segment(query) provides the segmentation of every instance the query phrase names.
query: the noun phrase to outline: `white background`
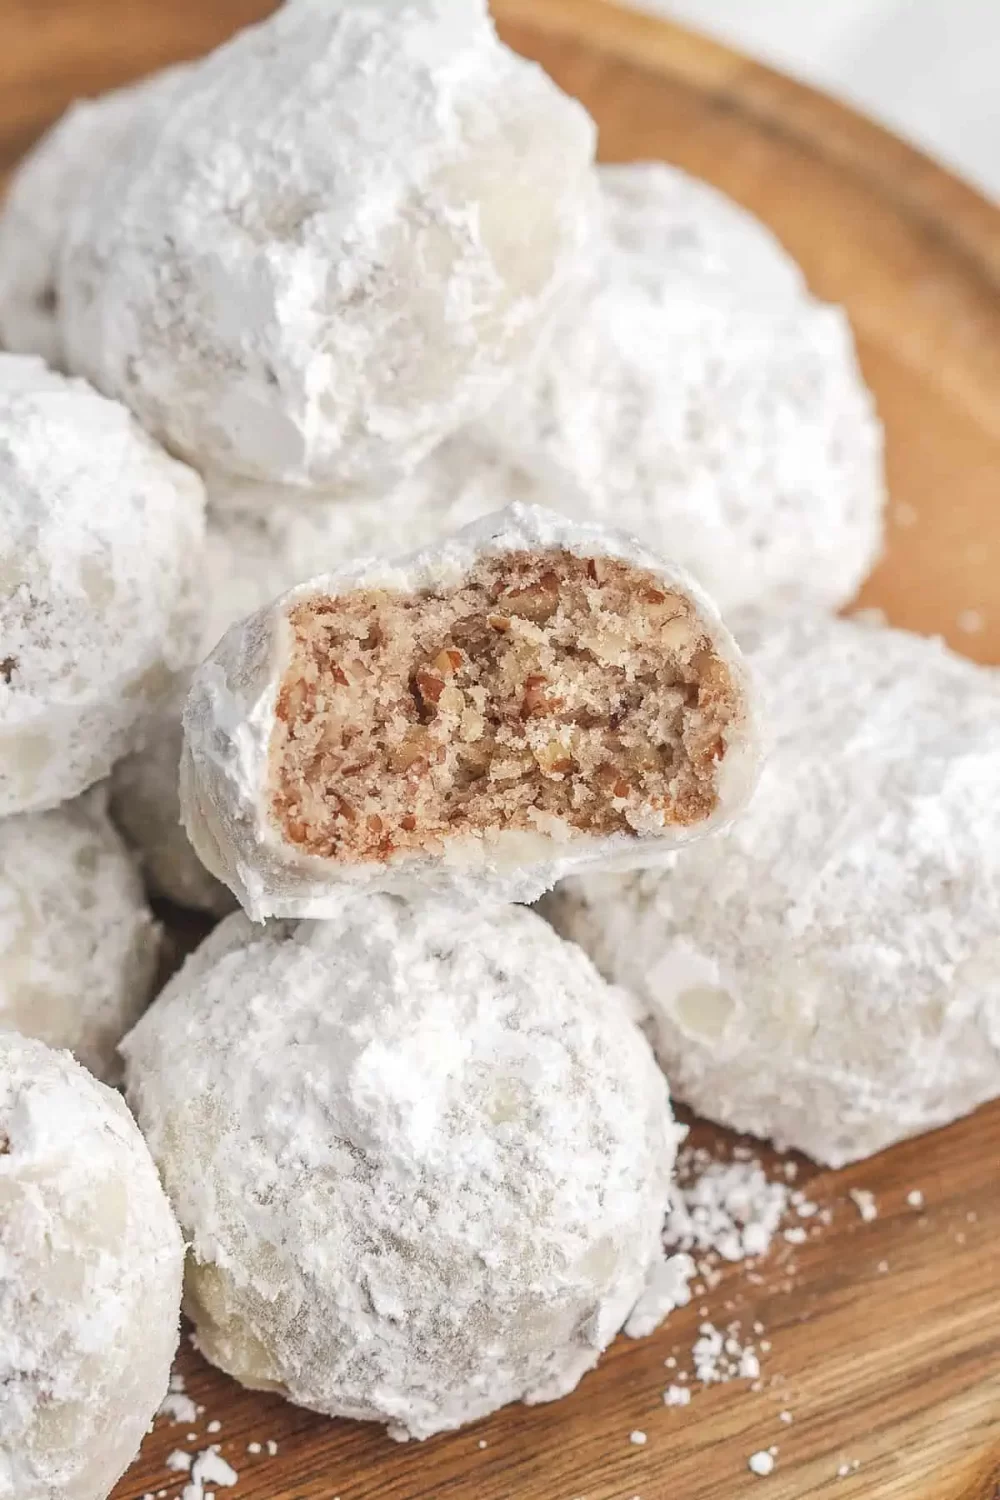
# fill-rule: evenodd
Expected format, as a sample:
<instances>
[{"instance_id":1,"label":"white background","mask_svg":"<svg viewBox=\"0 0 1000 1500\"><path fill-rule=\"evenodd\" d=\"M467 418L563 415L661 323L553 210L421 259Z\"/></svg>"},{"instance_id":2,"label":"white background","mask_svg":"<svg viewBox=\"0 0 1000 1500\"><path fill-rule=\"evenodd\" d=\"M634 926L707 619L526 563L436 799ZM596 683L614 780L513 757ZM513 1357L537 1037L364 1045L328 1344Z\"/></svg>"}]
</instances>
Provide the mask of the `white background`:
<instances>
[{"instance_id":1,"label":"white background","mask_svg":"<svg viewBox=\"0 0 1000 1500\"><path fill-rule=\"evenodd\" d=\"M847 100L951 166L984 191L1000 200L1000 0L631 0L641 8L658 12L708 33L744 51Z\"/></svg>"}]
</instances>

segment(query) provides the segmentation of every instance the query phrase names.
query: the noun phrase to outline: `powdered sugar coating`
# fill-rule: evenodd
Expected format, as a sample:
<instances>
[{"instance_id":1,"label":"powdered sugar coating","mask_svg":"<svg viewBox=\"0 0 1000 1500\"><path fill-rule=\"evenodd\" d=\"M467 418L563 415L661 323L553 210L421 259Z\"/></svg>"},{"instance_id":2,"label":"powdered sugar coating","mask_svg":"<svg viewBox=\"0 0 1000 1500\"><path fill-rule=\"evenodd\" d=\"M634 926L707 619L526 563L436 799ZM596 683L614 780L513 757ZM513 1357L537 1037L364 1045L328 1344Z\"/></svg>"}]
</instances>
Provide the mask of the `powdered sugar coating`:
<instances>
[{"instance_id":1,"label":"powdered sugar coating","mask_svg":"<svg viewBox=\"0 0 1000 1500\"><path fill-rule=\"evenodd\" d=\"M597 167L603 204L603 231L613 250L634 261L636 275L646 266L651 290L657 291L665 274L716 284L730 293L735 285L739 295L749 303L776 307L796 303L808 294L801 267L785 250L775 235L756 217L719 190L676 167L660 162L640 162L628 164L603 164Z\"/></svg>"},{"instance_id":2,"label":"powdered sugar coating","mask_svg":"<svg viewBox=\"0 0 1000 1500\"><path fill-rule=\"evenodd\" d=\"M0 819L0 1028L15 1030L73 1052L77 1059L106 1083L116 1083L121 1076L116 1044L140 1016L150 997L158 958L159 931L146 905L137 871L106 814L104 791L98 789L78 801L55 810Z\"/></svg>"},{"instance_id":3,"label":"powdered sugar coating","mask_svg":"<svg viewBox=\"0 0 1000 1500\"><path fill-rule=\"evenodd\" d=\"M725 613L747 605L837 607L851 598L880 551L884 502L881 431L857 365L849 325L842 311L811 300L783 251L735 205L725 214L718 195L664 166L602 169L604 226L592 250L588 277L528 376L520 380L476 428L476 435L547 488L547 503L622 526L673 555L697 577Z\"/></svg>"},{"instance_id":4,"label":"powdered sugar coating","mask_svg":"<svg viewBox=\"0 0 1000 1500\"><path fill-rule=\"evenodd\" d=\"M0 355L0 815L46 808L73 797L107 773L115 760L137 745L150 719L196 654L200 629L199 606L193 591L203 534L203 487L196 475L161 452L118 404L103 399L81 381L67 381L31 358Z\"/></svg>"},{"instance_id":5,"label":"powdered sugar coating","mask_svg":"<svg viewBox=\"0 0 1000 1500\"><path fill-rule=\"evenodd\" d=\"M932 640L844 621L815 619L741 633L761 689L773 743L757 793L744 817L724 835L679 853L656 874L574 880L548 900L547 911L561 932L581 942L607 976L631 989L648 1012L651 1034L675 1092L705 1115L837 1166L959 1117L1000 1091L1000 950L995 923L1000 897L1000 674L963 661Z\"/></svg>"},{"instance_id":6,"label":"powdered sugar coating","mask_svg":"<svg viewBox=\"0 0 1000 1500\"><path fill-rule=\"evenodd\" d=\"M181 69L170 69L153 80L110 92L97 99L77 101L42 138L15 172L0 214L0 345L13 353L39 355L51 365L62 367L64 356L59 310L58 275L65 233L77 203L82 203L124 146L139 108L144 107L180 74Z\"/></svg>"},{"instance_id":7,"label":"powdered sugar coating","mask_svg":"<svg viewBox=\"0 0 1000 1500\"><path fill-rule=\"evenodd\" d=\"M564 97L540 69L500 46L483 0L337 0L290 4L187 70L171 101L106 174L70 226L59 278L64 338L69 366L130 405L149 431L196 464L267 481L369 488L410 469L436 444L487 407L511 377L514 363L531 353L576 260L591 213L593 125L580 106Z\"/></svg>"},{"instance_id":8,"label":"powdered sugar coating","mask_svg":"<svg viewBox=\"0 0 1000 1500\"><path fill-rule=\"evenodd\" d=\"M592 866L653 864L678 844L724 824L742 808L757 775L757 740L749 689L734 642L711 604L687 575L620 533L569 521L539 507L515 504L460 531L446 542L400 559L363 559L332 574L310 580L230 630L194 675L184 714L185 737L180 780L182 815L192 844L207 868L228 886L255 921L271 916L320 918L339 908L344 883L418 898L431 894L462 900L532 901L564 875ZM499 831L495 837L452 840L443 853L410 854L382 861L339 863L308 854L286 840L272 818L268 802L269 752L280 686L292 646L287 612L302 599L369 588L407 592L460 582L480 559L553 547L575 555L619 558L645 569L691 599L713 649L731 671L740 702L739 721L727 732L725 758L718 771L717 812L694 827L662 827L599 838L539 825L537 832Z\"/></svg>"},{"instance_id":9,"label":"powdered sugar coating","mask_svg":"<svg viewBox=\"0 0 1000 1500\"><path fill-rule=\"evenodd\" d=\"M183 1258L183 1243L147 1149L124 1103L65 1054L13 1033L0 1033L0 1392L0 1498L10 1500L104 1500L134 1455L168 1385L170 1365L177 1344Z\"/></svg>"},{"instance_id":10,"label":"powdered sugar coating","mask_svg":"<svg viewBox=\"0 0 1000 1500\"><path fill-rule=\"evenodd\" d=\"M677 1139L664 1083L640 1030L623 1021L619 1002L579 951L561 941L532 913L516 908L456 913L451 904L342 892L326 923L275 922L257 929L240 913L229 918L207 939L124 1043L129 1094L192 1249L185 1300L203 1353L241 1381L327 1413L388 1423L395 1434L423 1437L476 1419L509 1402L553 1400L571 1390L622 1325L662 1257L660 1235Z\"/></svg>"}]
</instances>

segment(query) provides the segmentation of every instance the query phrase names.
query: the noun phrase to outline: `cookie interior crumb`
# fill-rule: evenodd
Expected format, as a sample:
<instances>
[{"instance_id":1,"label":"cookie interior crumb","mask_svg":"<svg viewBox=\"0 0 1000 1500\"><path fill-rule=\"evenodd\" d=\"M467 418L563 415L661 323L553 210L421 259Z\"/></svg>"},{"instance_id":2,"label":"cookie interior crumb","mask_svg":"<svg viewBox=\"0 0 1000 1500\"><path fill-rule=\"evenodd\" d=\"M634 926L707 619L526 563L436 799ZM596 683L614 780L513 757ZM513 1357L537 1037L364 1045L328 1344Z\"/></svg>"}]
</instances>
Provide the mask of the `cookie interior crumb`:
<instances>
[{"instance_id":1,"label":"cookie interior crumb","mask_svg":"<svg viewBox=\"0 0 1000 1500\"><path fill-rule=\"evenodd\" d=\"M607 836L696 824L711 814L718 800L718 768L726 752L726 732L740 713L740 693L724 661L714 652L690 600L648 571L615 559L584 558L556 548L483 558L458 585L405 593L365 588L336 597L313 596L289 610L295 645L281 685L269 755L271 812L285 839L308 853L342 862L383 861L400 851L439 851L446 840L509 830Z\"/></svg>"}]
</instances>

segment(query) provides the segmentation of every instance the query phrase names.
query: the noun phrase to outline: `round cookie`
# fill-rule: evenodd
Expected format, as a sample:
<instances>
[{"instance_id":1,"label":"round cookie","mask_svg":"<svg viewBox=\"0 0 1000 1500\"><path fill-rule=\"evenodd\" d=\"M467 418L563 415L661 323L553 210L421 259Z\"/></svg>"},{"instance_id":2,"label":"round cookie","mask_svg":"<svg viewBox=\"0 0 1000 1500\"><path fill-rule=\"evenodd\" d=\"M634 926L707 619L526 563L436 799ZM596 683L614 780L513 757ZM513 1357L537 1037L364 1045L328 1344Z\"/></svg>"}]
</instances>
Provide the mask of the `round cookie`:
<instances>
[{"instance_id":1,"label":"round cookie","mask_svg":"<svg viewBox=\"0 0 1000 1500\"><path fill-rule=\"evenodd\" d=\"M68 366L129 404L147 429L192 463L266 481L369 489L409 470L440 441L486 409L537 343L576 264L592 210L593 122L536 67L498 43L484 0L341 0L333 4L290 4L185 71L169 111L156 112L105 173L69 228L60 274L61 317Z\"/></svg>"},{"instance_id":2,"label":"round cookie","mask_svg":"<svg viewBox=\"0 0 1000 1500\"><path fill-rule=\"evenodd\" d=\"M159 450L121 406L100 396L84 383L53 374L34 358L0 355L0 816L50 807L73 797L107 774L115 760L138 745L149 723L196 656L201 629L200 607L192 587L199 568L203 531L204 490L197 475Z\"/></svg>"},{"instance_id":3,"label":"round cookie","mask_svg":"<svg viewBox=\"0 0 1000 1500\"><path fill-rule=\"evenodd\" d=\"M547 900L545 909L561 933L581 943L607 977L634 993L675 1094L711 1119L803 1151L835 1168L962 1115L1000 1092L1000 693L1000 673L960 659L934 640L841 620L810 619L738 631L763 694L762 716L773 740L757 792L744 816L725 834L677 853L665 869L639 875L573 879Z\"/></svg>"},{"instance_id":4,"label":"round cookie","mask_svg":"<svg viewBox=\"0 0 1000 1500\"><path fill-rule=\"evenodd\" d=\"M22 815L0 820L0 1027L38 1038L53 1047L70 1050L81 1063L106 1083L118 1083L121 1071L116 1045L143 1012L152 992L161 936L145 901L139 875L105 811L105 794L99 789L76 802L44 813Z\"/></svg>"},{"instance_id":5,"label":"round cookie","mask_svg":"<svg viewBox=\"0 0 1000 1500\"><path fill-rule=\"evenodd\" d=\"M84 202L110 161L125 148L140 108L165 95L183 69L171 68L151 80L74 103L36 145L14 173L0 215L0 346L12 353L39 355L55 368L64 364L58 289L59 267L66 230L76 204Z\"/></svg>"},{"instance_id":6,"label":"round cookie","mask_svg":"<svg viewBox=\"0 0 1000 1500\"><path fill-rule=\"evenodd\" d=\"M242 1382L329 1414L387 1423L395 1436L423 1437L470 1422L509 1402L553 1400L572 1389L624 1323L651 1278L662 1276L661 1228L678 1136L665 1085L644 1039L583 955L520 907L459 914L448 904L347 893L324 923L274 922L261 929L233 914L202 944L125 1042L128 1092L191 1247L185 1301L202 1353Z\"/></svg>"},{"instance_id":7,"label":"round cookie","mask_svg":"<svg viewBox=\"0 0 1000 1500\"><path fill-rule=\"evenodd\" d=\"M432 891L458 900L533 900L563 875L598 864L643 865L735 817L749 795L757 772L756 726L738 651L712 605L680 570L622 534L574 523L538 507L515 504L430 548L397 560L369 559L306 582L230 630L195 674L185 708L180 785L183 820L196 851L252 916L324 917L344 884L421 898Z\"/></svg>"},{"instance_id":8,"label":"round cookie","mask_svg":"<svg viewBox=\"0 0 1000 1500\"><path fill-rule=\"evenodd\" d=\"M3 1330L0 1377L0 1494L7 1500L104 1500L135 1455L165 1392L177 1343L184 1246L148 1151L124 1103L70 1058L16 1033L0 1032L0 1326Z\"/></svg>"},{"instance_id":9,"label":"round cookie","mask_svg":"<svg viewBox=\"0 0 1000 1500\"><path fill-rule=\"evenodd\" d=\"M707 590L724 614L746 606L835 608L850 600L881 549L884 500L881 430L857 364L845 313L810 299L793 264L763 227L706 187L664 166L601 168L603 227L593 246L588 276L532 368L474 428L478 438L538 482L555 508L624 528L678 560Z\"/></svg>"}]
</instances>

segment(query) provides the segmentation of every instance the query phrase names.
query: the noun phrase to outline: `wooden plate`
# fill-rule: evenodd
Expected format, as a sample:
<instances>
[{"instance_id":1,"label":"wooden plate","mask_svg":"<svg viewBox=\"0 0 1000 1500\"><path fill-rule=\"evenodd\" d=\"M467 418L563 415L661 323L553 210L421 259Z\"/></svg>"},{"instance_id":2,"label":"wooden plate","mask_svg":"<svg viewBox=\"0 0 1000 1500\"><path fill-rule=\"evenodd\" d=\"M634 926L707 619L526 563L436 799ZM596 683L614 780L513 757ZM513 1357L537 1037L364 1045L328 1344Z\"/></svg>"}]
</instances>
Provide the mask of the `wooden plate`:
<instances>
[{"instance_id":1,"label":"wooden plate","mask_svg":"<svg viewBox=\"0 0 1000 1500\"><path fill-rule=\"evenodd\" d=\"M187 1351L181 1365L204 1414L190 1429L160 1422L114 1500L181 1491L182 1477L164 1467L169 1450L217 1442L241 1475L233 1500L734 1500L830 1496L876 1500L995 1500L1000 1491L1000 1105L838 1175L802 1167L811 1198L833 1208L832 1223L799 1247L780 1241L757 1284L739 1266L649 1341L620 1341L571 1398L550 1407L507 1409L469 1432L398 1447L373 1428L327 1420L240 1390ZM584 101L600 123L604 159L665 158L710 179L767 221L804 267L816 292L847 305L887 428L892 504L887 555L861 597L901 625L939 633L980 661L1000 661L1000 214L955 178L845 108L689 33L596 0L497 0L504 35ZM4 0L0 65L0 169L6 167L72 95L104 88L177 57L195 54L272 6L250 0ZM667 1410L661 1399L672 1354L684 1365L703 1314L717 1323L763 1324L762 1389L743 1381L699 1390L687 1408ZM747 1470L747 1456L773 1444L780 1449L773 1474L759 1479ZM846 1192L859 1186L875 1192L880 1216L865 1224ZM922 1212L905 1201L915 1186L926 1195ZM644 1447L628 1441L634 1428L647 1432Z\"/></svg>"}]
</instances>

